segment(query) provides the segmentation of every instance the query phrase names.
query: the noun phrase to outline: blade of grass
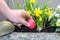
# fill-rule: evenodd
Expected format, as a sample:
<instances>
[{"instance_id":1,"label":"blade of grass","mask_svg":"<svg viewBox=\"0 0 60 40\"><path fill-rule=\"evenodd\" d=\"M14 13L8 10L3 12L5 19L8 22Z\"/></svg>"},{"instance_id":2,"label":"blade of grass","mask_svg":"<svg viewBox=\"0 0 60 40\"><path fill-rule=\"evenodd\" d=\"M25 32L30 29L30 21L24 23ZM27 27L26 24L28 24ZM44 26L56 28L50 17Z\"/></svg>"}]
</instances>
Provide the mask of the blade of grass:
<instances>
[{"instance_id":1,"label":"blade of grass","mask_svg":"<svg viewBox=\"0 0 60 40\"><path fill-rule=\"evenodd\" d=\"M13 0L12 0L12 4L14 9L16 9L15 5Z\"/></svg>"}]
</instances>

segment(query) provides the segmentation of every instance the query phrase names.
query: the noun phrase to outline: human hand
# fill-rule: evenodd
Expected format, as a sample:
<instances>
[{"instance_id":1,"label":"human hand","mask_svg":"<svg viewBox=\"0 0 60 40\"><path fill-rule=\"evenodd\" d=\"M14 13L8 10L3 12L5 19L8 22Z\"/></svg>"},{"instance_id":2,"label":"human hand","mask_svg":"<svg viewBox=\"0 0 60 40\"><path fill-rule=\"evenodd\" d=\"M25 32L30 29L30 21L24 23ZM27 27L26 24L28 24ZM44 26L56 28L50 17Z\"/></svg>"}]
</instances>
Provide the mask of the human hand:
<instances>
[{"instance_id":1,"label":"human hand","mask_svg":"<svg viewBox=\"0 0 60 40\"><path fill-rule=\"evenodd\" d=\"M28 22L26 20L25 22L25 17L30 18L28 19L32 19L33 18L29 15L28 15L26 11L22 10L11 10L7 12L6 13L5 18L7 19L16 25L21 24L22 24L28 27L30 26Z\"/></svg>"}]
</instances>

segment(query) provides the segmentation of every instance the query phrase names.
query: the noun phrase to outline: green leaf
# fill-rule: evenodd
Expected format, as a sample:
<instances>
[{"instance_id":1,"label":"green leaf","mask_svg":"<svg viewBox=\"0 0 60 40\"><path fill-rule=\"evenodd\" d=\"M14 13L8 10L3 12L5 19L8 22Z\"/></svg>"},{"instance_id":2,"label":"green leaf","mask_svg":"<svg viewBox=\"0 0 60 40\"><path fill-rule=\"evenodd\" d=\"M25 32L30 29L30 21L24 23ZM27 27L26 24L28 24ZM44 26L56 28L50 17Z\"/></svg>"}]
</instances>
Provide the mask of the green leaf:
<instances>
[{"instance_id":1,"label":"green leaf","mask_svg":"<svg viewBox=\"0 0 60 40\"><path fill-rule=\"evenodd\" d=\"M56 32L60 32L60 28L56 28Z\"/></svg>"},{"instance_id":2,"label":"green leaf","mask_svg":"<svg viewBox=\"0 0 60 40\"><path fill-rule=\"evenodd\" d=\"M26 1L26 10L33 12L34 12L34 9L33 4L32 4L27 0Z\"/></svg>"},{"instance_id":3,"label":"green leaf","mask_svg":"<svg viewBox=\"0 0 60 40\"><path fill-rule=\"evenodd\" d=\"M51 20L51 23L50 24L54 26L54 24L55 26L58 18L57 17L53 17Z\"/></svg>"},{"instance_id":4,"label":"green leaf","mask_svg":"<svg viewBox=\"0 0 60 40\"><path fill-rule=\"evenodd\" d=\"M26 6L27 10L31 10L31 5L29 1L27 0L26 1Z\"/></svg>"},{"instance_id":5,"label":"green leaf","mask_svg":"<svg viewBox=\"0 0 60 40\"><path fill-rule=\"evenodd\" d=\"M37 22L37 27L39 27L37 28L42 27L42 22Z\"/></svg>"},{"instance_id":6,"label":"green leaf","mask_svg":"<svg viewBox=\"0 0 60 40\"><path fill-rule=\"evenodd\" d=\"M33 7L34 8L38 8L39 5L38 4L40 3L36 2Z\"/></svg>"},{"instance_id":7,"label":"green leaf","mask_svg":"<svg viewBox=\"0 0 60 40\"><path fill-rule=\"evenodd\" d=\"M42 10L49 8L48 7L48 3L45 3L42 8Z\"/></svg>"},{"instance_id":8,"label":"green leaf","mask_svg":"<svg viewBox=\"0 0 60 40\"><path fill-rule=\"evenodd\" d=\"M43 25L42 21L39 21L39 18L41 17L36 17L36 20L37 28L44 26Z\"/></svg>"}]
</instances>

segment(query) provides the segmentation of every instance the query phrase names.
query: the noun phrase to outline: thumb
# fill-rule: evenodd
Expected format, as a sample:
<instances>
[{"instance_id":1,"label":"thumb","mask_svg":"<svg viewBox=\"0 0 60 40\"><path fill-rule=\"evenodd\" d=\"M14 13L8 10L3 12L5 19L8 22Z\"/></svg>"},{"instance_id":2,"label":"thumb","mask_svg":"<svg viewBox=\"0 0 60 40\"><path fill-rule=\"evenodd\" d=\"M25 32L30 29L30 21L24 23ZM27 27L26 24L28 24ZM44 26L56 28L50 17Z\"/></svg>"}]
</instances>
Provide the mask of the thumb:
<instances>
[{"instance_id":1,"label":"thumb","mask_svg":"<svg viewBox=\"0 0 60 40\"><path fill-rule=\"evenodd\" d=\"M28 27L31 25L23 19L21 19L20 23Z\"/></svg>"},{"instance_id":2,"label":"thumb","mask_svg":"<svg viewBox=\"0 0 60 40\"><path fill-rule=\"evenodd\" d=\"M12 23L15 25L19 27L23 24Z\"/></svg>"},{"instance_id":3,"label":"thumb","mask_svg":"<svg viewBox=\"0 0 60 40\"><path fill-rule=\"evenodd\" d=\"M25 17L29 19L32 19L32 16L30 15L25 11L22 12L24 16Z\"/></svg>"}]
</instances>

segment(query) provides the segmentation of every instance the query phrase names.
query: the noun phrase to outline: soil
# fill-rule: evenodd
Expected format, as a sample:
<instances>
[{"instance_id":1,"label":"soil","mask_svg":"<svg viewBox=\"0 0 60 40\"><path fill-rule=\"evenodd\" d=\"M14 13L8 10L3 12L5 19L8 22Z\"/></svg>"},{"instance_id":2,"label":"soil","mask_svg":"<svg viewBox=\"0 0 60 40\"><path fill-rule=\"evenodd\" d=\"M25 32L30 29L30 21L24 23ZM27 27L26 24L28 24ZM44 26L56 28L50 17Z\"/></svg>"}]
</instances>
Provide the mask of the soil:
<instances>
[{"instance_id":1,"label":"soil","mask_svg":"<svg viewBox=\"0 0 60 40\"><path fill-rule=\"evenodd\" d=\"M50 27L52 26L48 27L47 27L41 30L40 32L55 32L56 31L56 27Z\"/></svg>"},{"instance_id":2,"label":"soil","mask_svg":"<svg viewBox=\"0 0 60 40\"><path fill-rule=\"evenodd\" d=\"M23 25L19 28L18 26L15 26L15 28L14 32L39 32L36 30L37 28L36 26L34 29L30 29L27 27Z\"/></svg>"},{"instance_id":3,"label":"soil","mask_svg":"<svg viewBox=\"0 0 60 40\"><path fill-rule=\"evenodd\" d=\"M30 29L27 27L23 25L19 28L18 26L15 26L15 28L14 32L55 32L56 28L57 27L53 27L49 26L39 31L38 31L36 26L34 29Z\"/></svg>"}]
</instances>

